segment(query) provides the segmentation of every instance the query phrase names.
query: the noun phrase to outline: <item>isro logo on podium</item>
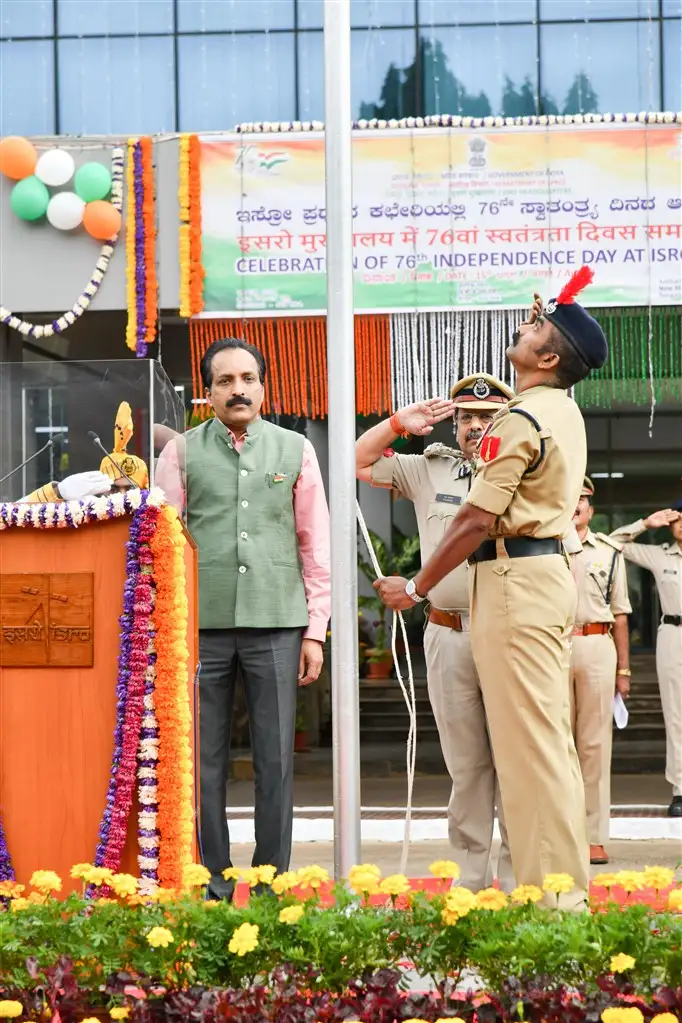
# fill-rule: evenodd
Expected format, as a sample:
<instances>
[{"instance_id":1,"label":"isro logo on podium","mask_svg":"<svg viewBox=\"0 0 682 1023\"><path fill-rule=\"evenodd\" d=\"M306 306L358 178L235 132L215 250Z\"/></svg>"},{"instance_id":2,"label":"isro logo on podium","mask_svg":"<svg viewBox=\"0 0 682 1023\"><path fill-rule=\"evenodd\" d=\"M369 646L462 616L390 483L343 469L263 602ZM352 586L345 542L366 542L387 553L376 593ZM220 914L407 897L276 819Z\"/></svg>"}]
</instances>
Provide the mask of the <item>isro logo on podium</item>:
<instances>
[{"instance_id":1,"label":"isro logo on podium","mask_svg":"<svg viewBox=\"0 0 682 1023\"><path fill-rule=\"evenodd\" d=\"M243 145L238 149L235 161L235 168L253 176L276 176L278 172L277 168L289 162L290 156L286 151L280 150L266 151L253 145Z\"/></svg>"}]
</instances>

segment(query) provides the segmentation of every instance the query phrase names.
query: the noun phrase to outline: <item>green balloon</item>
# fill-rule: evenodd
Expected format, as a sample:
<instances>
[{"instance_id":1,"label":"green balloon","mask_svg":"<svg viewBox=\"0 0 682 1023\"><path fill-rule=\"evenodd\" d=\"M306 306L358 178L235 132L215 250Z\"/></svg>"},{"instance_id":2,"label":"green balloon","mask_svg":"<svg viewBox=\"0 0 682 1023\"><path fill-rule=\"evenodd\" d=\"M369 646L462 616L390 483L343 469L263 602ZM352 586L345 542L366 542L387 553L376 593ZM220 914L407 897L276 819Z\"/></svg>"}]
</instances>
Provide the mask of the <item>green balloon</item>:
<instances>
[{"instance_id":1,"label":"green balloon","mask_svg":"<svg viewBox=\"0 0 682 1023\"><path fill-rule=\"evenodd\" d=\"M74 185L77 195L86 202L106 199L110 192L112 182L110 171L102 164L95 162L89 162L82 166L76 171Z\"/></svg>"},{"instance_id":2,"label":"green balloon","mask_svg":"<svg viewBox=\"0 0 682 1023\"><path fill-rule=\"evenodd\" d=\"M47 188L36 176L32 175L21 180L13 187L10 199L10 204L13 211L20 219L28 221L36 221L45 215L49 201L50 195Z\"/></svg>"}]
</instances>

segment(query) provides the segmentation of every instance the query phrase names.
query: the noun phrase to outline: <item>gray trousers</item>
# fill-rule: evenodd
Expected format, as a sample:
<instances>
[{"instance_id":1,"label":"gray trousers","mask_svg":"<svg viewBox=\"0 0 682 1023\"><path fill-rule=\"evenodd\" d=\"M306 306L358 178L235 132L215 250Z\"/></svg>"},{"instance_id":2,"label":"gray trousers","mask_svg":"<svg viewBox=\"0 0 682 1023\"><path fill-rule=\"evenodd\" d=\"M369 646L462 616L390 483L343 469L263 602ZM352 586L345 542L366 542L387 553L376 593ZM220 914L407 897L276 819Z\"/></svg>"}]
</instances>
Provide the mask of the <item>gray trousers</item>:
<instances>
[{"instance_id":1,"label":"gray trousers","mask_svg":"<svg viewBox=\"0 0 682 1023\"><path fill-rule=\"evenodd\" d=\"M201 668L199 684L201 841L204 863L212 875L209 893L214 897L231 897L233 884L222 879L222 871L231 866L229 833L225 811L233 711L237 673L241 671L249 720L255 777L255 848L252 865L274 865L280 873L288 869L291 855L293 815L293 762L299 661L302 638L302 629L247 629L201 630L198 637Z\"/></svg>"}]
</instances>

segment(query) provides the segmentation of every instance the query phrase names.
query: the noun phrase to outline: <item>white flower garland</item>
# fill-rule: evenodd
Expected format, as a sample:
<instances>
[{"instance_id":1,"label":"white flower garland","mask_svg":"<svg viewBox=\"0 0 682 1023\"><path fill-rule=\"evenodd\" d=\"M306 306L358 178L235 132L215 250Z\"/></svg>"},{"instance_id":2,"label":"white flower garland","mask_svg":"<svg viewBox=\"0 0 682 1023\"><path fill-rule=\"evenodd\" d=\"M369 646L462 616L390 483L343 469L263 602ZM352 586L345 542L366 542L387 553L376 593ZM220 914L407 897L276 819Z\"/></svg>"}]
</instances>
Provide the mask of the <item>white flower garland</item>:
<instances>
[{"instance_id":1,"label":"white flower garland","mask_svg":"<svg viewBox=\"0 0 682 1023\"><path fill-rule=\"evenodd\" d=\"M102 246L95 268L88 283L72 307L51 324L37 325L16 316L9 310L0 304L0 321L19 332L26 337L41 338L60 334L80 318L87 309L100 287L108 268L118 236L116 235ZM123 198L123 184L124 152L123 148L117 147L112 150L112 184L111 203L121 213Z\"/></svg>"},{"instance_id":2,"label":"white flower garland","mask_svg":"<svg viewBox=\"0 0 682 1023\"><path fill-rule=\"evenodd\" d=\"M663 124L682 123L682 112L642 112L637 113L554 115L534 115L515 117L489 116L483 118L454 115L434 115L423 117L409 117L398 119L361 119L353 122L353 130L413 129L434 127L489 128L542 126L555 125L590 125L632 123L650 124L655 123ZM242 134L256 133L319 132L324 130L324 123L320 121L290 121L286 122L244 122L236 126L235 131Z\"/></svg>"},{"instance_id":3,"label":"white flower garland","mask_svg":"<svg viewBox=\"0 0 682 1023\"><path fill-rule=\"evenodd\" d=\"M71 501L56 502L43 504L31 502L0 502L0 531L12 526L19 527L31 526L42 528L76 528L94 519L101 521L126 516L137 509L141 503L141 489L131 489L125 493ZM163 507L167 502L164 492L159 488L154 488L148 493L147 506Z\"/></svg>"}]
</instances>

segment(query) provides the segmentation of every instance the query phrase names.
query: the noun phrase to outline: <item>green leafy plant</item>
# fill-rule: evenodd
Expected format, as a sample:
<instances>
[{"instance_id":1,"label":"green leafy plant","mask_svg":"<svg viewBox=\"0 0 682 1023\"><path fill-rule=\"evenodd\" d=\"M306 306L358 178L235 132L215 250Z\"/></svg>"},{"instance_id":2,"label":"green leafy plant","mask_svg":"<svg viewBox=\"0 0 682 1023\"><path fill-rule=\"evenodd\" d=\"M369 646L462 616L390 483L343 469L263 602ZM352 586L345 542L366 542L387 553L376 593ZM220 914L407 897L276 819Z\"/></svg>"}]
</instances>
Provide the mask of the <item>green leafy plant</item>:
<instances>
[{"instance_id":1,"label":"green leafy plant","mask_svg":"<svg viewBox=\"0 0 682 1023\"><path fill-rule=\"evenodd\" d=\"M407 536L394 526L391 549L373 530L368 530L381 571L384 576L408 576L414 573L419 565L420 542L418 534ZM388 640L387 614L385 606L377 594L358 596L358 603L360 608L374 612L376 631L374 646L366 651L370 660L381 660L390 648ZM359 536L358 561L358 568L371 584L376 580L376 573L365 547L363 538ZM403 614L411 614L412 610Z\"/></svg>"}]
</instances>

